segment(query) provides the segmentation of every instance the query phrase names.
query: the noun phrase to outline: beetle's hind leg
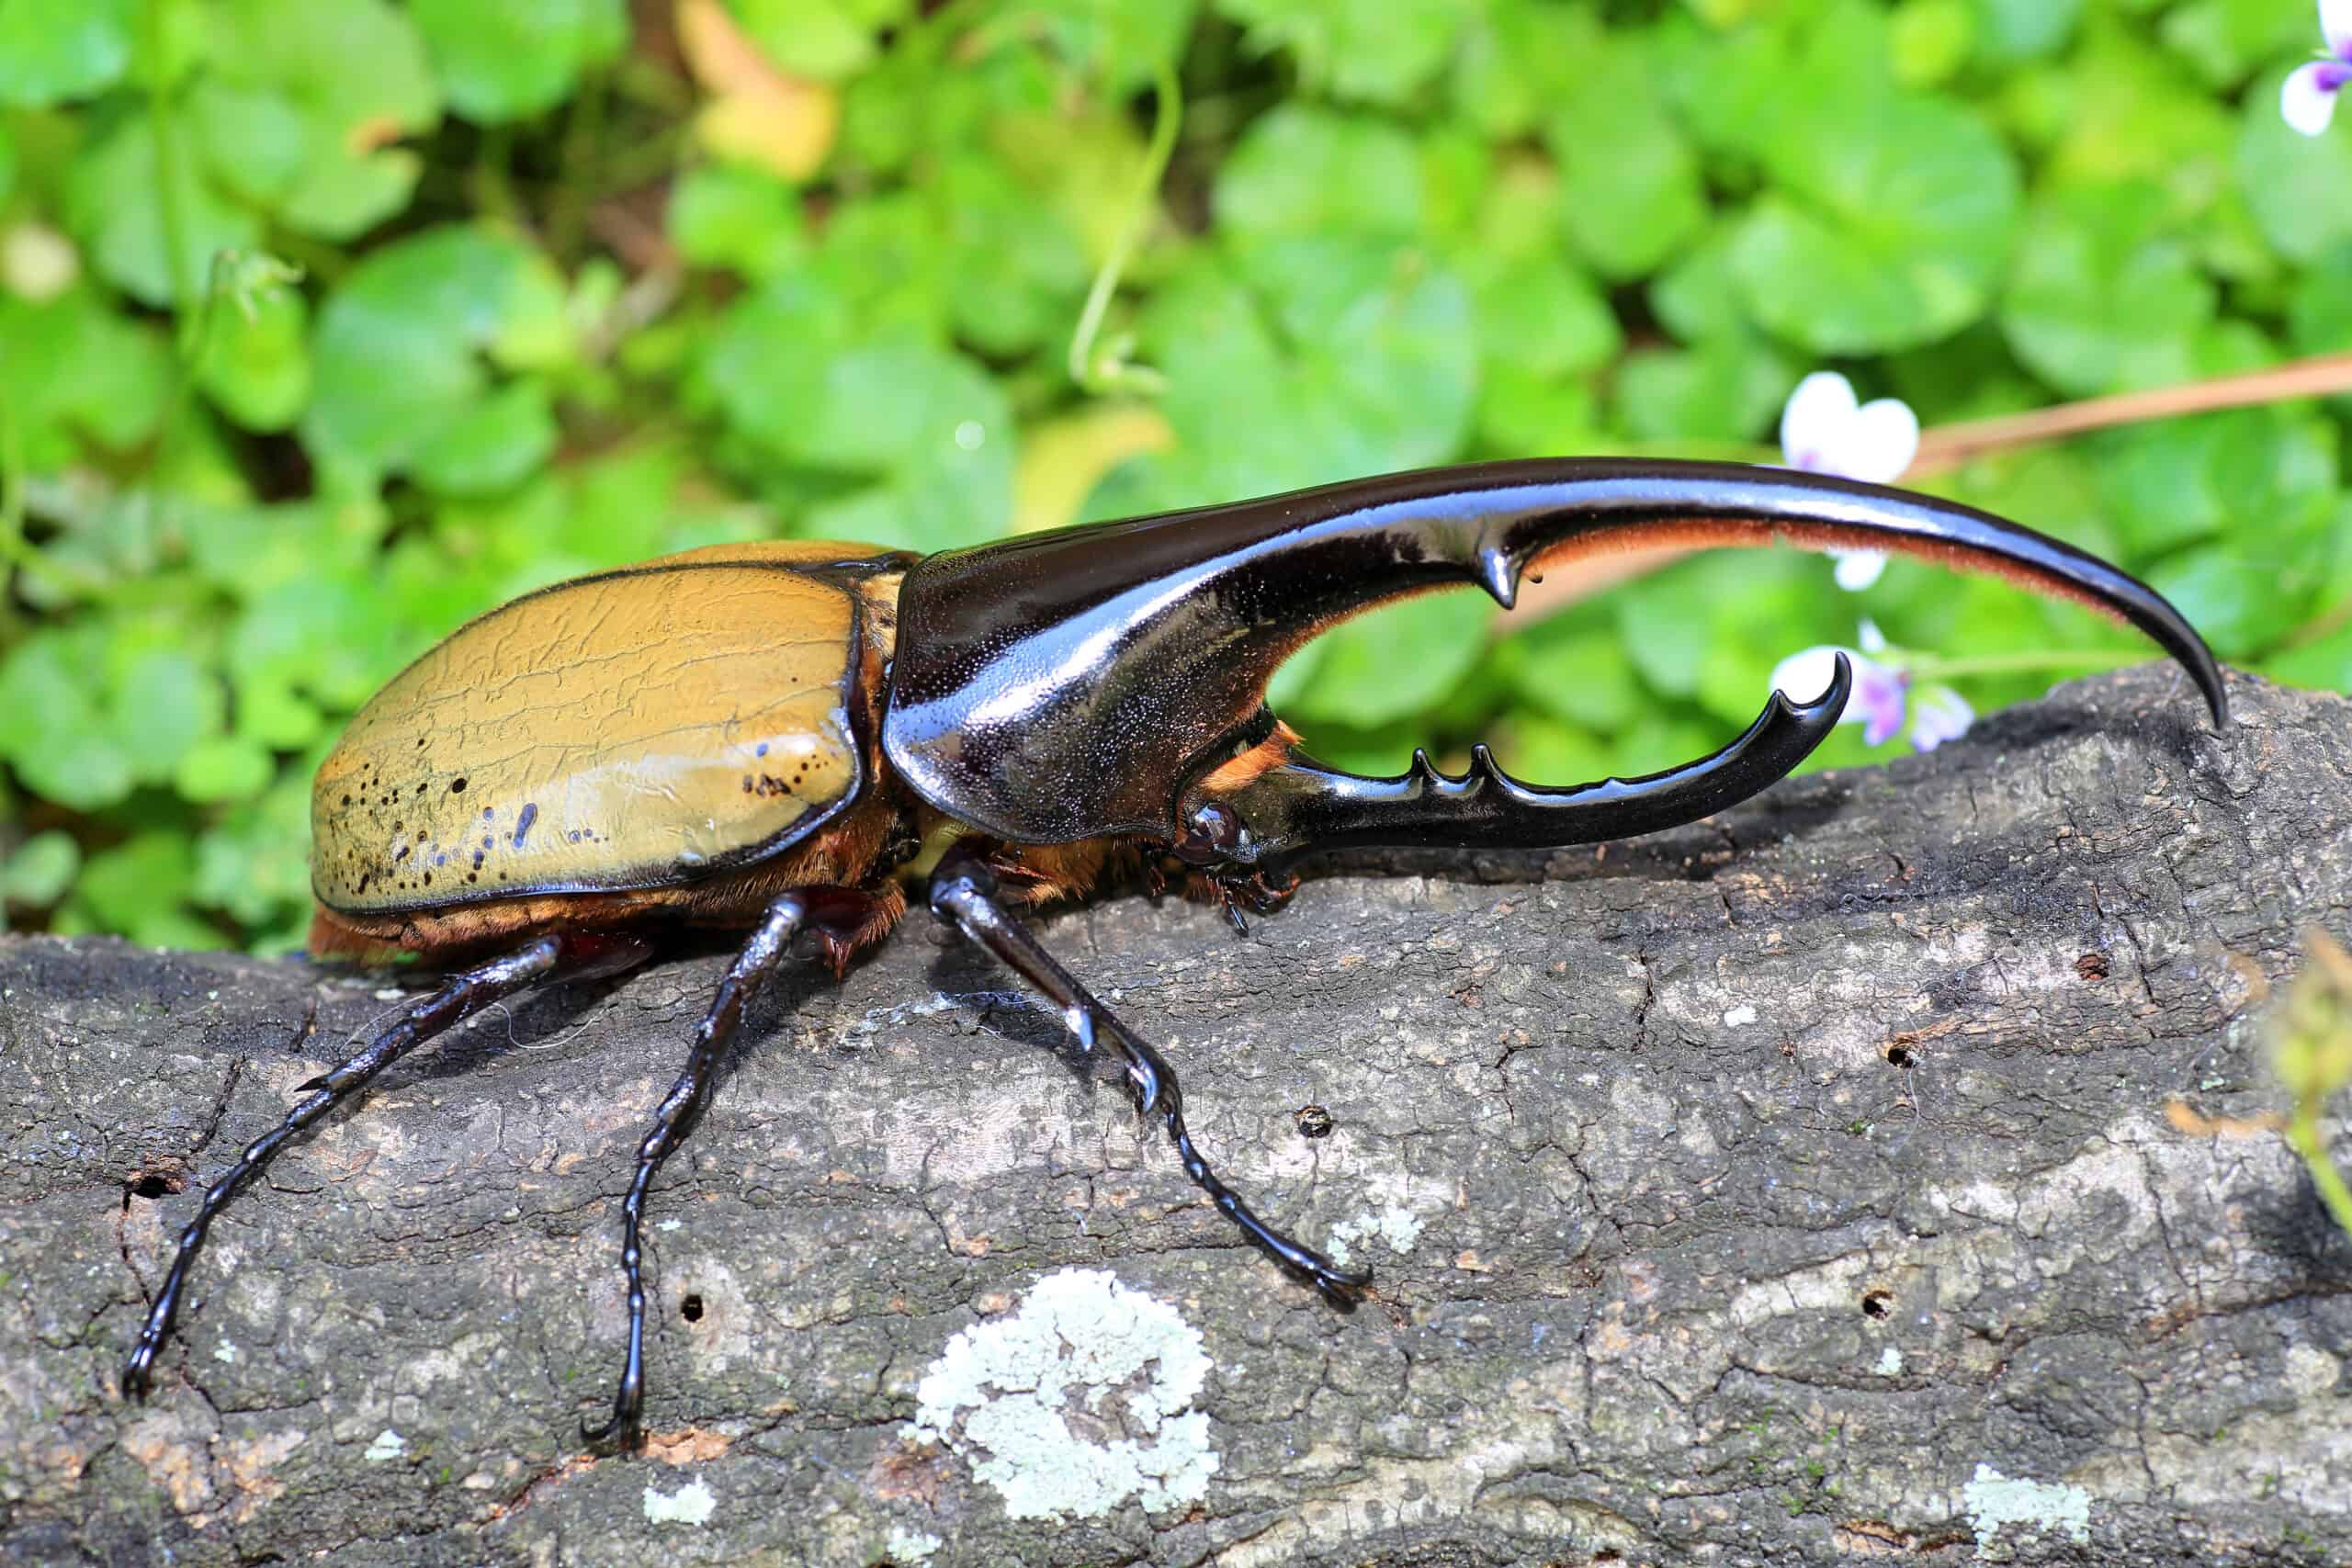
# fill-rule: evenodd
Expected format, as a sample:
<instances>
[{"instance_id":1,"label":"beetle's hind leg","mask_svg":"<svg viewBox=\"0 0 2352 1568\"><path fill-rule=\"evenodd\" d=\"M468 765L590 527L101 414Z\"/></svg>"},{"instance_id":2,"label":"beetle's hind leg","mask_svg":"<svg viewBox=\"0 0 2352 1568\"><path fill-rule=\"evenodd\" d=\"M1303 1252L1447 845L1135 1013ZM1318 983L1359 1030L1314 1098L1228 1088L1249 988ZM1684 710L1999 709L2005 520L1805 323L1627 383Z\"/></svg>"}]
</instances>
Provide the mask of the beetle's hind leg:
<instances>
[{"instance_id":1,"label":"beetle's hind leg","mask_svg":"<svg viewBox=\"0 0 2352 1568\"><path fill-rule=\"evenodd\" d=\"M655 1112L654 1123L640 1144L633 1179L623 1204L624 1239L622 1257L628 1315L625 1362L610 1420L595 1428L583 1426L583 1437L594 1448L611 1449L631 1447L639 1437L642 1404L645 1299L642 1274L641 1229L643 1208L651 1180L682 1137L707 1096L712 1076L753 997L786 953L810 914L808 897L796 891L773 899L729 968L695 1034L687 1065Z\"/></svg>"},{"instance_id":2,"label":"beetle's hind leg","mask_svg":"<svg viewBox=\"0 0 2352 1568\"><path fill-rule=\"evenodd\" d=\"M1092 1052L1098 1032L1107 1035L1125 1058L1129 1089L1141 1113L1158 1112L1174 1143L1187 1174L1250 1239L1291 1270L1312 1282L1334 1302L1345 1302L1370 1280L1369 1272L1344 1269L1318 1252L1282 1235L1265 1223L1218 1178L1194 1146L1184 1119L1181 1089L1173 1069L1156 1049L1133 1032L1063 968L999 902L993 874L973 855L959 851L947 856L930 880L929 897L933 912L994 955L1061 1009L1065 1022L1085 1051Z\"/></svg>"},{"instance_id":3,"label":"beetle's hind leg","mask_svg":"<svg viewBox=\"0 0 2352 1568\"><path fill-rule=\"evenodd\" d=\"M616 973L641 962L651 951L646 943L628 937L548 935L535 940L512 953L448 977L436 991L411 1005L398 1021L353 1057L299 1087L306 1095L277 1128L254 1141L204 1194L197 1213L179 1235L175 1256L120 1376L125 1396L141 1399L150 1391L155 1358L172 1330L190 1270L216 1215L286 1143L364 1089L376 1076L411 1051L494 1002L554 978L583 978Z\"/></svg>"}]
</instances>

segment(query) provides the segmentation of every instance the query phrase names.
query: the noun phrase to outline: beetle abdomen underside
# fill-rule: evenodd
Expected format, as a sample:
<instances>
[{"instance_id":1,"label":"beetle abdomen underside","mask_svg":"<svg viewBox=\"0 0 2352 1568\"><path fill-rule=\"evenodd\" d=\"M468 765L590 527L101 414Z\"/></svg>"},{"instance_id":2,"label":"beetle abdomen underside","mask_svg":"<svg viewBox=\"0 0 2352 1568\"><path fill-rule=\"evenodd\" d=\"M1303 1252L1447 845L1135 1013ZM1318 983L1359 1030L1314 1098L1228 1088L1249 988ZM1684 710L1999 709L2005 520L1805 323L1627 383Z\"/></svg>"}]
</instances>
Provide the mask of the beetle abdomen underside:
<instances>
[{"instance_id":1,"label":"beetle abdomen underside","mask_svg":"<svg viewBox=\"0 0 2352 1568\"><path fill-rule=\"evenodd\" d=\"M858 796L865 773L856 703L867 635L859 584L814 569L808 545L696 551L628 570L562 583L511 603L465 626L408 668L360 710L318 774L312 799L314 893L326 908L348 914L379 914L537 894L670 886L766 857L797 840Z\"/></svg>"}]
</instances>

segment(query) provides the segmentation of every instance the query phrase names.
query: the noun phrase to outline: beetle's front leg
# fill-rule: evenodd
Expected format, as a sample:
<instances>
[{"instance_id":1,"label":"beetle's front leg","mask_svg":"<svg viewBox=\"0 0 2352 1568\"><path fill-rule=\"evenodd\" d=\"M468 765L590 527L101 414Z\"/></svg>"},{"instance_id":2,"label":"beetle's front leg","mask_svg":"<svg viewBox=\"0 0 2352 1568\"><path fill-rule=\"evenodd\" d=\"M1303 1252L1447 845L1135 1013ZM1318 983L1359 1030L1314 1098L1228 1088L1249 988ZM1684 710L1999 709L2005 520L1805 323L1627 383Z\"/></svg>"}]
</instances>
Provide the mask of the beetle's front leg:
<instances>
[{"instance_id":1,"label":"beetle's front leg","mask_svg":"<svg viewBox=\"0 0 2352 1568\"><path fill-rule=\"evenodd\" d=\"M1098 1033L1108 1037L1125 1060L1127 1083L1140 1112L1159 1114L1188 1175L1255 1244L1337 1302L1345 1303L1371 1279L1368 1271L1343 1269L1322 1254L1288 1238L1268 1225L1218 1178L1194 1146L1183 1116L1182 1091L1175 1072L1160 1054L1125 1025L1063 968L998 901L994 875L976 856L961 850L949 853L931 878L928 899L934 913L1006 964L1060 1009L1065 1023L1085 1051L1092 1053Z\"/></svg>"},{"instance_id":2,"label":"beetle's front leg","mask_svg":"<svg viewBox=\"0 0 2352 1568\"><path fill-rule=\"evenodd\" d=\"M633 1447L639 1434L642 1401L645 1301L642 1275L641 1226L644 1203L653 1177L680 1140L707 1096L714 1070L738 1029L749 1003L788 951L808 915L805 896L795 892L775 897L739 953L696 1030L687 1065L655 1112L654 1123L639 1146L634 1178L623 1204L624 1241L622 1255L628 1314L626 1359L610 1420L598 1427L582 1427L584 1439L598 1450Z\"/></svg>"}]
</instances>

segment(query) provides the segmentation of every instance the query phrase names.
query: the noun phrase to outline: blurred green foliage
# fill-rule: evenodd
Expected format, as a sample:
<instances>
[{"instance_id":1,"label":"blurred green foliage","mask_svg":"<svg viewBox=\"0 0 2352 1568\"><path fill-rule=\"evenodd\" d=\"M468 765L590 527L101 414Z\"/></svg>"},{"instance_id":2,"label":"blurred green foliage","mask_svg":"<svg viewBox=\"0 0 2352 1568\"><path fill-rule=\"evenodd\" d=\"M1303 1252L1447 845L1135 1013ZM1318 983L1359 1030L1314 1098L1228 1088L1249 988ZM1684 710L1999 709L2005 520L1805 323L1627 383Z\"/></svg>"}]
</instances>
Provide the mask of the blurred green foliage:
<instances>
[{"instance_id":1,"label":"blurred green foliage","mask_svg":"<svg viewBox=\"0 0 2352 1568\"><path fill-rule=\"evenodd\" d=\"M785 534L934 548L1058 522L1238 498L1359 474L1484 456L1634 450L1764 457L1780 404L1803 373L1831 365L1939 423L2247 368L2352 344L2352 133L2304 140L2279 121L2278 81L2318 41L2310 6L2272 0L0 0L0 893L9 922L194 945L299 942L306 903L307 778L345 716L389 673L470 614L557 577L713 540ZM1523 775L1556 781L1680 762L1752 718L1776 659L1874 616L1896 644L1945 656L2047 654L2046 668L1962 682L1980 705L2029 695L2054 674L2145 650L2080 611L1902 563L1856 597L1814 556L1747 552L1691 560L1499 639L1478 593L1419 599L1323 638L1282 673L1282 705L1336 761L1394 768L1418 741L1453 757L1484 737ZM2174 597L2230 660L2293 682L2352 688L2352 575L2339 399L2131 428L1975 464L1948 489L2130 564ZM1134 252L1077 384L1069 347L1095 273L1132 231ZM1156 82L1175 75L1185 107L1165 177L1147 179ZM1844 729L1824 760L1866 754Z\"/></svg>"}]
</instances>

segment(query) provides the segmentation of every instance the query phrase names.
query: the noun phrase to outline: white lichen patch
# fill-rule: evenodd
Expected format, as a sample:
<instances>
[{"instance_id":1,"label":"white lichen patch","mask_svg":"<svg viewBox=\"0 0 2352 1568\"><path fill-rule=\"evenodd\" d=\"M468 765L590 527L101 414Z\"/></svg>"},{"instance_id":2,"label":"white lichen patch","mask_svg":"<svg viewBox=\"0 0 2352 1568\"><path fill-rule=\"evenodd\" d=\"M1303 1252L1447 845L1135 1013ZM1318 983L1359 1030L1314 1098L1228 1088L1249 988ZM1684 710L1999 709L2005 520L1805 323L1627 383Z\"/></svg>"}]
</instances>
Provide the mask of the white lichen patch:
<instances>
[{"instance_id":1,"label":"white lichen patch","mask_svg":"<svg viewBox=\"0 0 2352 1568\"><path fill-rule=\"evenodd\" d=\"M1203 1388L1210 1364L1200 1334L1169 1304L1123 1285L1107 1270L1062 1269L1039 1280L1014 1313L963 1329L951 1338L918 1386L918 1413L904 1433L911 1442L939 1442L967 1455L975 1475L998 1490L1012 1518L1100 1517L1133 1496L1148 1509L1165 1509L1202 1498L1220 1461L1210 1445L1207 1415L1189 1408Z\"/></svg>"},{"instance_id":2,"label":"white lichen patch","mask_svg":"<svg viewBox=\"0 0 2352 1568\"><path fill-rule=\"evenodd\" d=\"M233 1342L224 1337L212 1351L213 1358L225 1364L234 1364L239 1358L240 1351Z\"/></svg>"},{"instance_id":3,"label":"white lichen patch","mask_svg":"<svg viewBox=\"0 0 2352 1568\"><path fill-rule=\"evenodd\" d=\"M1355 1244L1377 1237L1393 1252L1400 1256L1409 1253L1419 1239L1424 1221L1411 1210L1393 1203L1379 1212L1360 1214L1340 1222L1330 1232L1328 1249L1332 1259L1344 1265L1352 1262Z\"/></svg>"},{"instance_id":4,"label":"white lichen patch","mask_svg":"<svg viewBox=\"0 0 2352 1568\"><path fill-rule=\"evenodd\" d=\"M2091 1497L2087 1491L2079 1486L2008 1478L1992 1465L1979 1462L1972 1480L1962 1487L1962 1508L1976 1537L1978 1557L1990 1556L1995 1537L2005 1526L2020 1526L2027 1537L2063 1533L2078 1545L2087 1540Z\"/></svg>"},{"instance_id":5,"label":"white lichen patch","mask_svg":"<svg viewBox=\"0 0 2352 1568\"><path fill-rule=\"evenodd\" d=\"M891 1562L898 1564L921 1564L937 1551L943 1543L940 1538L927 1532L910 1529L903 1526L893 1526L886 1540L885 1549Z\"/></svg>"},{"instance_id":6,"label":"white lichen patch","mask_svg":"<svg viewBox=\"0 0 2352 1568\"><path fill-rule=\"evenodd\" d=\"M377 1435L362 1456L364 1460L373 1462L387 1462L400 1459L406 1453L407 1446L404 1438L395 1428L386 1427Z\"/></svg>"},{"instance_id":7,"label":"white lichen patch","mask_svg":"<svg viewBox=\"0 0 2352 1568\"><path fill-rule=\"evenodd\" d=\"M1758 1022L1759 1015L1758 1010L1754 1005L1743 1004L1726 1010L1722 1015L1722 1022L1726 1027L1739 1027Z\"/></svg>"},{"instance_id":8,"label":"white lichen patch","mask_svg":"<svg viewBox=\"0 0 2352 1568\"><path fill-rule=\"evenodd\" d=\"M643 1509L648 1521L655 1524L678 1523L700 1526L708 1523L718 1504L715 1495L704 1481L697 1477L673 1494L664 1494L656 1485L649 1484L643 1490Z\"/></svg>"},{"instance_id":9,"label":"white lichen patch","mask_svg":"<svg viewBox=\"0 0 2352 1568\"><path fill-rule=\"evenodd\" d=\"M1892 1346L1883 1348L1876 1369L1879 1374L1890 1378L1899 1376L1904 1369L1904 1359L1899 1349Z\"/></svg>"}]
</instances>

